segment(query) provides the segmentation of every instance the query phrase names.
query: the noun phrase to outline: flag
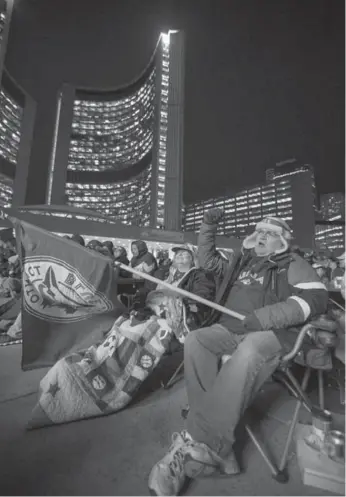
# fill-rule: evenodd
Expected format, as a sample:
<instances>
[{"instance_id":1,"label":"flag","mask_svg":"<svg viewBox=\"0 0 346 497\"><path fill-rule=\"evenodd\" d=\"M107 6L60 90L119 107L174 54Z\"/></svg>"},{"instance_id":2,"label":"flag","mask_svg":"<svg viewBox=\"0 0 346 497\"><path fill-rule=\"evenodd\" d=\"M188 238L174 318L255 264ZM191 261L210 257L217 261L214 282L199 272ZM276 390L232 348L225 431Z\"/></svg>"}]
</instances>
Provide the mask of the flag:
<instances>
[{"instance_id":1,"label":"flag","mask_svg":"<svg viewBox=\"0 0 346 497\"><path fill-rule=\"evenodd\" d=\"M126 308L118 301L116 278L111 259L83 247L72 241L59 237L28 223L14 219L18 251L21 260L23 285L22 296L22 329L23 335L22 370L51 366L67 354L88 347L102 337L104 332L110 330L115 320Z\"/></svg>"}]
</instances>

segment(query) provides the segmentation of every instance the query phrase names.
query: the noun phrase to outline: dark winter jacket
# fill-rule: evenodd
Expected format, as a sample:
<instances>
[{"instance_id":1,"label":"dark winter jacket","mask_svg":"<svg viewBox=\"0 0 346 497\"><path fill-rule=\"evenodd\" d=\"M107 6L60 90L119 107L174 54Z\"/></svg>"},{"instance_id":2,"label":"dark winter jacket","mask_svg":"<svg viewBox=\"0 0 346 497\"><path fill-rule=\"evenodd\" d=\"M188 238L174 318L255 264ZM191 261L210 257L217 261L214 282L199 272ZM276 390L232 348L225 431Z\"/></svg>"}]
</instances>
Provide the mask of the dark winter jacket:
<instances>
[{"instance_id":1,"label":"dark winter jacket","mask_svg":"<svg viewBox=\"0 0 346 497\"><path fill-rule=\"evenodd\" d=\"M288 251L282 254L259 258L253 251L243 249L235 253L230 265L216 250L215 239L217 225L211 225L203 223L199 234L198 245L198 257L200 266L214 273L218 278L218 288L216 296L216 302L247 317L253 315L258 323L261 330L272 330L276 333L282 344L289 348L295 341L297 329L293 327L302 325L310 319L327 311L328 293L326 287L322 284L313 268L301 257ZM213 312L209 322L220 322L229 329L238 333L248 333L247 329L243 325L241 321L223 314Z\"/></svg>"},{"instance_id":2,"label":"dark winter jacket","mask_svg":"<svg viewBox=\"0 0 346 497\"><path fill-rule=\"evenodd\" d=\"M157 268L157 263L155 258L148 250L147 246L145 242L141 240L133 241L131 246L136 245L138 252L138 256L133 256L130 263L131 267L135 268L140 271L148 274L153 275ZM136 278L139 277L135 275L132 277Z\"/></svg>"},{"instance_id":3,"label":"dark winter jacket","mask_svg":"<svg viewBox=\"0 0 346 497\"><path fill-rule=\"evenodd\" d=\"M211 301L215 301L216 291L216 281L214 275L209 271L199 268L192 268L180 282L178 287L183 289L198 296ZM211 314L211 308L192 299L184 298L183 300L187 308L188 314L188 324L190 329L192 329L204 326ZM194 306L197 310L197 312L192 312L191 310Z\"/></svg>"}]
</instances>

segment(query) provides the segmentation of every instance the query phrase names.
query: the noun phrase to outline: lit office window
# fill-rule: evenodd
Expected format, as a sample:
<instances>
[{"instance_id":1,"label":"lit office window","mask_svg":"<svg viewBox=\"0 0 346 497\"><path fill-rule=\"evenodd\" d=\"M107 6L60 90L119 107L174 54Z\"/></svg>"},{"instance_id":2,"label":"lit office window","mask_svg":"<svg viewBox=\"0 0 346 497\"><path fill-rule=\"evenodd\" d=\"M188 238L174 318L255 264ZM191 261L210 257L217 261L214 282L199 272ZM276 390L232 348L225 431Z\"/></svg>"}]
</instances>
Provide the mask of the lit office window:
<instances>
[{"instance_id":1,"label":"lit office window","mask_svg":"<svg viewBox=\"0 0 346 497\"><path fill-rule=\"evenodd\" d=\"M96 212L100 212L115 219L116 220L125 224L131 224L141 226L148 226L150 222L151 167L130 180L119 183L97 184L67 183L66 186L67 203L75 207L90 209Z\"/></svg>"},{"instance_id":2,"label":"lit office window","mask_svg":"<svg viewBox=\"0 0 346 497\"><path fill-rule=\"evenodd\" d=\"M13 180L10 178L0 173L0 206L3 207L10 207L12 203L13 191Z\"/></svg>"},{"instance_id":3,"label":"lit office window","mask_svg":"<svg viewBox=\"0 0 346 497\"><path fill-rule=\"evenodd\" d=\"M1 87L0 94L0 155L10 162L16 164L20 142L21 124L23 116L23 108L19 106L9 94Z\"/></svg>"},{"instance_id":4,"label":"lit office window","mask_svg":"<svg viewBox=\"0 0 346 497\"><path fill-rule=\"evenodd\" d=\"M134 94L117 100L107 101L75 100L68 163L68 169L84 171L120 170L137 163L151 150L153 143L154 110L155 90L155 68L144 83Z\"/></svg>"}]
</instances>

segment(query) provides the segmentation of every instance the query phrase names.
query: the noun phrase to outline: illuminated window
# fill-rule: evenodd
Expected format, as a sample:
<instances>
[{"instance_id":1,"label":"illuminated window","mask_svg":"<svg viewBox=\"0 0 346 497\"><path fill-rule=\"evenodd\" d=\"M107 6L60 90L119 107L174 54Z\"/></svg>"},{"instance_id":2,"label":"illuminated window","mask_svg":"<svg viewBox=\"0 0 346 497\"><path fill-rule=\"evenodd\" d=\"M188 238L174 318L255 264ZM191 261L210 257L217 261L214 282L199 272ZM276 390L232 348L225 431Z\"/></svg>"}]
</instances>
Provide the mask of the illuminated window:
<instances>
[{"instance_id":1,"label":"illuminated window","mask_svg":"<svg viewBox=\"0 0 346 497\"><path fill-rule=\"evenodd\" d=\"M20 141L21 124L23 116L23 110L3 88L1 88L0 93L0 155L4 157L8 161L16 165Z\"/></svg>"}]
</instances>

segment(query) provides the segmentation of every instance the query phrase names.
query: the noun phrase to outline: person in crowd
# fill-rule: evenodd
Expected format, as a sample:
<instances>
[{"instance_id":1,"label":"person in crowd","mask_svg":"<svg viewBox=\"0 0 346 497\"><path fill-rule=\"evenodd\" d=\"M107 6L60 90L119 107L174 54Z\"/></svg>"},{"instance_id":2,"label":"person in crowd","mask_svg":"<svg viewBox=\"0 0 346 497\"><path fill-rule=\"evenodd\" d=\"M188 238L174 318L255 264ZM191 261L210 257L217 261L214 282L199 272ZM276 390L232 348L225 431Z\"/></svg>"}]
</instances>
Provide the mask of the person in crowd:
<instances>
[{"instance_id":1,"label":"person in crowd","mask_svg":"<svg viewBox=\"0 0 346 497\"><path fill-rule=\"evenodd\" d=\"M92 239L87 243L86 248L90 249L91 250L95 250L102 245L100 241L95 239Z\"/></svg>"},{"instance_id":2,"label":"person in crowd","mask_svg":"<svg viewBox=\"0 0 346 497\"><path fill-rule=\"evenodd\" d=\"M71 236L70 239L71 240L84 247L85 246L85 242L84 238L80 235L79 234L75 234Z\"/></svg>"},{"instance_id":3,"label":"person in crowd","mask_svg":"<svg viewBox=\"0 0 346 497\"><path fill-rule=\"evenodd\" d=\"M137 240L131 243L131 249L133 257L130 262L131 267L136 269L141 272L151 275L153 275L157 268L157 262L155 258L148 250L147 244L141 240ZM135 278L139 278L140 276L134 275Z\"/></svg>"},{"instance_id":4,"label":"person in crowd","mask_svg":"<svg viewBox=\"0 0 346 497\"><path fill-rule=\"evenodd\" d=\"M22 285L20 261L18 255L14 255L9 258L8 262L7 277L2 278L0 288L0 317L1 315L0 324L0 331L2 332L7 331L7 336L1 335L1 343L12 340L12 336L8 334L8 329L12 326L20 312L21 306L21 298Z\"/></svg>"},{"instance_id":5,"label":"person in crowd","mask_svg":"<svg viewBox=\"0 0 346 497\"><path fill-rule=\"evenodd\" d=\"M115 265L118 262L128 266L130 262L129 261L127 254L127 250L122 246L116 246L114 249L114 261ZM132 277L131 273L122 269L120 269L119 274L122 277Z\"/></svg>"},{"instance_id":6,"label":"person in crowd","mask_svg":"<svg viewBox=\"0 0 346 497\"><path fill-rule=\"evenodd\" d=\"M291 348L297 336L297 328L311 318L327 310L328 292L312 268L304 259L290 251L291 229L283 219L268 216L256 225L254 233L244 239L241 251L235 253L231 263L220 257L215 247L215 238L218 224L224 212L215 207L205 213L198 240L198 254L200 267L213 272L220 282L217 292L216 302L246 317L242 321L225 314L213 313L206 327L193 331L187 335L184 345L184 370L189 406L187 429L173 435L173 442L168 452L153 468L149 476L149 487L151 495L178 495L188 477L193 478L219 472L231 475L240 471L232 449L235 428L241 416L263 384L275 370L286 347ZM232 357L220 367L221 358L225 355Z\"/></svg>"},{"instance_id":7,"label":"person in crowd","mask_svg":"<svg viewBox=\"0 0 346 497\"><path fill-rule=\"evenodd\" d=\"M114 265L117 275L121 278L125 278L129 280L134 276L130 272L118 267L117 268L117 263L121 263L127 266L129 265L129 260L127 255L127 251L124 247L120 246L116 246L114 249ZM136 290L135 286L125 282L125 284L119 284L118 289L119 294L125 294L125 305L128 305L128 296L135 294Z\"/></svg>"},{"instance_id":8,"label":"person in crowd","mask_svg":"<svg viewBox=\"0 0 346 497\"><path fill-rule=\"evenodd\" d=\"M158 252L157 257L158 269L155 271L154 276L159 279L163 280L167 278L169 273L172 262L169 257L169 253L167 250L163 250Z\"/></svg>"},{"instance_id":9,"label":"person in crowd","mask_svg":"<svg viewBox=\"0 0 346 497\"><path fill-rule=\"evenodd\" d=\"M183 289L211 301L215 300L216 282L213 273L202 268L199 268L197 258L192 246L186 244L179 246L173 247L172 250L174 257L167 277L165 282ZM184 298L183 301L187 307L190 314L187 317L187 322L189 329L195 329L202 326L206 321L211 309L207 306L191 299ZM156 290L160 290L164 287L158 283ZM169 290L164 291L169 295Z\"/></svg>"},{"instance_id":10,"label":"person in crowd","mask_svg":"<svg viewBox=\"0 0 346 497\"><path fill-rule=\"evenodd\" d=\"M314 268L321 281L323 279L321 278L328 279L327 271L323 263L321 262L315 262L312 267Z\"/></svg>"},{"instance_id":11,"label":"person in crowd","mask_svg":"<svg viewBox=\"0 0 346 497\"><path fill-rule=\"evenodd\" d=\"M175 255L168 275L164 282L176 287L181 288L189 292L211 301L215 299L216 285L214 275L209 271L198 267L197 258L192 246L186 245L182 245L171 248ZM146 294L145 301L141 298L134 299L133 310L137 315L146 317L155 312L153 309L166 305L169 300L171 309L180 299L185 307L186 313L184 317L184 321L186 326L185 331L178 339L183 343L188 330L196 329L201 326L207 319L210 314L210 308L192 299L182 298L164 285L159 283L154 290ZM172 324L178 328L178 323Z\"/></svg>"},{"instance_id":12,"label":"person in crowd","mask_svg":"<svg viewBox=\"0 0 346 497\"><path fill-rule=\"evenodd\" d=\"M112 241L111 240L107 240L103 242L103 246L105 246L108 250L112 257L114 257L114 245Z\"/></svg>"},{"instance_id":13,"label":"person in crowd","mask_svg":"<svg viewBox=\"0 0 346 497\"><path fill-rule=\"evenodd\" d=\"M22 287L20 261L18 255L14 255L9 258L6 271L6 275L2 278L0 286L0 297L5 298L13 297L17 297L21 292Z\"/></svg>"}]
</instances>

